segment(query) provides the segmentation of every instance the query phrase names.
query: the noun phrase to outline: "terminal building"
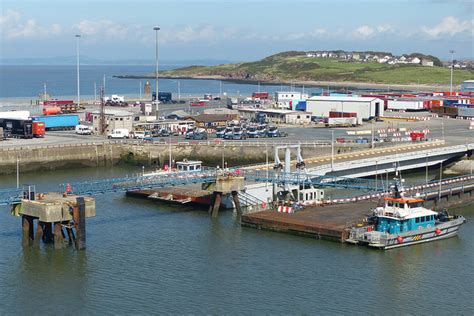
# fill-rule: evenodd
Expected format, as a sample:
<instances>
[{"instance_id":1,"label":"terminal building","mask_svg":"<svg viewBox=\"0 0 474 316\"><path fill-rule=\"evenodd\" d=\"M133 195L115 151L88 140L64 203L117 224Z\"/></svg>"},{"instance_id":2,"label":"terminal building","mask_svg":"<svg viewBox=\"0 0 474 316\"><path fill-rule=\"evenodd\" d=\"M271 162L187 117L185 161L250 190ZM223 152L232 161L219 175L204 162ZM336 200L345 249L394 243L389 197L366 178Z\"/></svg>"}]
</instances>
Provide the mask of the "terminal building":
<instances>
[{"instance_id":1,"label":"terminal building","mask_svg":"<svg viewBox=\"0 0 474 316\"><path fill-rule=\"evenodd\" d=\"M357 123L361 124L363 120L366 120L383 116L384 112L384 102L382 99L373 97L360 97L338 96L314 96L306 100L306 111L311 113L312 116L317 117L330 117L330 112L349 113L354 113L357 118Z\"/></svg>"},{"instance_id":2,"label":"terminal building","mask_svg":"<svg viewBox=\"0 0 474 316\"><path fill-rule=\"evenodd\" d=\"M311 123L311 113L302 111L296 111L280 109L267 109L245 108L241 108L239 111L241 118L247 119L251 121L257 121L257 113L264 114L266 123L302 125Z\"/></svg>"},{"instance_id":3,"label":"terminal building","mask_svg":"<svg viewBox=\"0 0 474 316\"><path fill-rule=\"evenodd\" d=\"M105 117L106 133L110 133L116 129L127 129L130 131L132 130L133 126L134 119L136 115L130 112L122 110L109 109L105 109ZM94 111L92 114L92 119L93 129L95 133L100 133L100 123L101 125L100 118L101 114L100 111Z\"/></svg>"}]
</instances>

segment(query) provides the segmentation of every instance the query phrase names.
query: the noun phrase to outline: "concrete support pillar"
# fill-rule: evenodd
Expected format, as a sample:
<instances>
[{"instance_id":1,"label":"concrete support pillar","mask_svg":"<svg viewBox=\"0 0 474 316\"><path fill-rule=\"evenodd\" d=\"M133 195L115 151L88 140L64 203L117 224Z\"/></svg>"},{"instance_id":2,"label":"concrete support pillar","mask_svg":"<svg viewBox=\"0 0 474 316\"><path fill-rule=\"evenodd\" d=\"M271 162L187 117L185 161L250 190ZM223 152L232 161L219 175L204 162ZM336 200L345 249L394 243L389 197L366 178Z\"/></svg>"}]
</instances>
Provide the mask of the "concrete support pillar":
<instances>
[{"instance_id":1,"label":"concrete support pillar","mask_svg":"<svg viewBox=\"0 0 474 316\"><path fill-rule=\"evenodd\" d=\"M237 191L233 191L231 192L233 199L237 212L237 214L240 215L242 214L242 210L240 202Z\"/></svg>"},{"instance_id":2,"label":"concrete support pillar","mask_svg":"<svg viewBox=\"0 0 474 316\"><path fill-rule=\"evenodd\" d=\"M23 246L29 246L33 240L34 239L34 235L33 218L30 216L26 215L22 215L22 242Z\"/></svg>"},{"instance_id":3,"label":"concrete support pillar","mask_svg":"<svg viewBox=\"0 0 474 316\"><path fill-rule=\"evenodd\" d=\"M289 173L291 170L291 149L289 148L285 148L285 157L284 172Z\"/></svg>"},{"instance_id":4,"label":"concrete support pillar","mask_svg":"<svg viewBox=\"0 0 474 316\"><path fill-rule=\"evenodd\" d=\"M214 197L215 195L214 202L214 203L211 216L213 217L217 217L219 210L222 198L222 193L220 192L214 192Z\"/></svg>"}]
</instances>

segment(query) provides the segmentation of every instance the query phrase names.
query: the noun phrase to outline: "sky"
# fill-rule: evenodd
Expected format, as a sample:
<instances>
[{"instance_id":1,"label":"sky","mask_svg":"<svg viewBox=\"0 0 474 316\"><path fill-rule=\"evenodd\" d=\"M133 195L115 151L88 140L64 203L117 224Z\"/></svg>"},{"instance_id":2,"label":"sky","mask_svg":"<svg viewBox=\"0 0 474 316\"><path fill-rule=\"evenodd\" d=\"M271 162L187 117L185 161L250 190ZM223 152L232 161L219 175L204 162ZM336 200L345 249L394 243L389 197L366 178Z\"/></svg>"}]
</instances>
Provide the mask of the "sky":
<instances>
[{"instance_id":1,"label":"sky","mask_svg":"<svg viewBox=\"0 0 474 316\"><path fill-rule=\"evenodd\" d=\"M159 26L159 51L161 60L177 60L218 59L233 61L245 61L256 60L278 52L292 50L334 50L341 49L349 51L369 50L386 51L399 55L405 53L418 52L434 55L444 60L450 59L449 50L455 50L455 57L462 59L474 59L474 1L466 0L392 0L341 0L321 1L315 0L257 1L245 0L185 1L139 0L135 1L111 0L86 1L82 0L0 0L0 58L47 58L59 56L74 56L76 52L76 34L81 34L80 43L81 55L94 58L111 60L128 59L155 59L155 34L152 27Z\"/></svg>"}]
</instances>

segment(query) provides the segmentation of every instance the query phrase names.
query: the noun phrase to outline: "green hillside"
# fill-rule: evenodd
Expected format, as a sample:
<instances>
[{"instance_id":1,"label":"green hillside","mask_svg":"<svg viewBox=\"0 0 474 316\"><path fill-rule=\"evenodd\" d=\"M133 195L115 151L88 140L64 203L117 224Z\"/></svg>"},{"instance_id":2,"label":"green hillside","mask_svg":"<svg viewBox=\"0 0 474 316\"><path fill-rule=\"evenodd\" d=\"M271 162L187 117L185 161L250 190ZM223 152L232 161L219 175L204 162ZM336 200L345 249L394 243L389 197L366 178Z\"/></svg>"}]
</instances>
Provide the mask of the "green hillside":
<instances>
[{"instance_id":1,"label":"green hillside","mask_svg":"<svg viewBox=\"0 0 474 316\"><path fill-rule=\"evenodd\" d=\"M450 84L450 69L436 66L431 67L409 64L397 64L391 65L374 62L362 62L342 60L331 58L314 58L306 57L304 52L287 52L270 56L259 61L215 66L193 66L162 72L161 76L180 77L205 77L220 76L228 79L258 81L287 81L291 80L304 81L322 81L355 82L389 84ZM454 70L454 83L458 84L463 81L474 78L474 70Z\"/></svg>"}]
</instances>

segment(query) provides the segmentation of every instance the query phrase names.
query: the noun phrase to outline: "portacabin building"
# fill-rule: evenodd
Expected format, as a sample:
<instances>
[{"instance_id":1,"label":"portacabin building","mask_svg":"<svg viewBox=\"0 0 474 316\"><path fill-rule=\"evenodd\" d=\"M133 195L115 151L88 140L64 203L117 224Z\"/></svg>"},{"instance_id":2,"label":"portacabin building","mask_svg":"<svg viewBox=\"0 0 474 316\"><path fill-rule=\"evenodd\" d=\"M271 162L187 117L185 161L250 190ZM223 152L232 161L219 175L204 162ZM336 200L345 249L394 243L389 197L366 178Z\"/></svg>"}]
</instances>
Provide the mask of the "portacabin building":
<instances>
[{"instance_id":1,"label":"portacabin building","mask_svg":"<svg viewBox=\"0 0 474 316\"><path fill-rule=\"evenodd\" d=\"M367 120L383 116L384 112L384 101L379 98L370 97L344 96L314 96L306 100L306 111L311 113L312 116L317 117L330 117L330 112L351 113L355 113L357 118L357 123L361 124L363 120Z\"/></svg>"},{"instance_id":2,"label":"portacabin building","mask_svg":"<svg viewBox=\"0 0 474 316\"><path fill-rule=\"evenodd\" d=\"M277 107L283 109L287 109L294 110L298 102L306 100L308 98L308 94L306 93L301 92L297 91L277 91L279 92L275 92L274 99Z\"/></svg>"}]
</instances>

